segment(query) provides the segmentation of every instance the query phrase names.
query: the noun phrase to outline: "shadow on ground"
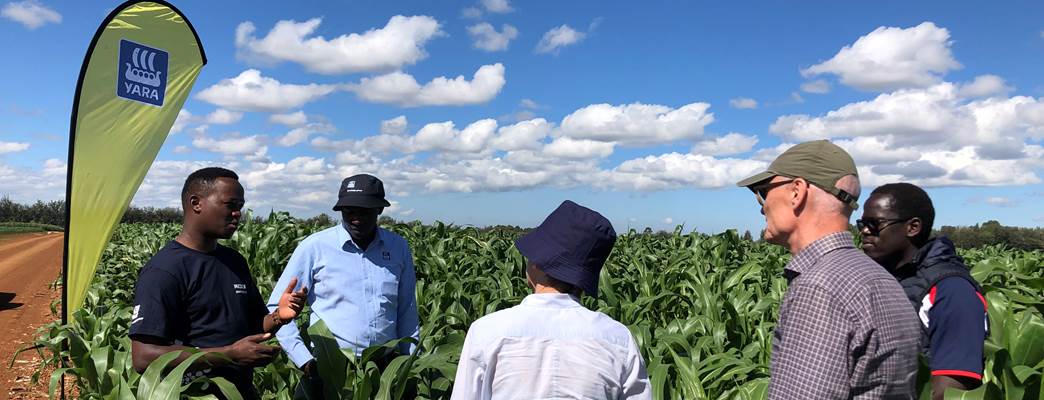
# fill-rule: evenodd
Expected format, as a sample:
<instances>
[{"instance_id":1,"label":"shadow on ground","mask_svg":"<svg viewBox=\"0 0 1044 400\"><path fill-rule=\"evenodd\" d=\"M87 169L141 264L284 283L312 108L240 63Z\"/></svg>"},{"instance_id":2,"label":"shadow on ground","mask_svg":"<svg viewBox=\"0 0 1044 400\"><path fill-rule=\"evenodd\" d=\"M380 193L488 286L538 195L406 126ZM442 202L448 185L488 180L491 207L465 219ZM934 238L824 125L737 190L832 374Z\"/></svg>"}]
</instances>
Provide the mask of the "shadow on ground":
<instances>
[{"instance_id":1,"label":"shadow on ground","mask_svg":"<svg viewBox=\"0 0 1044 400\"><path fill-rule=\"evenodd\" d=\"M5 310L14 309L19 307L23 305L22 303L11 302L16 297L15 293L4 292L0 292L0 310Z\"/></svg>"}]
</instances>

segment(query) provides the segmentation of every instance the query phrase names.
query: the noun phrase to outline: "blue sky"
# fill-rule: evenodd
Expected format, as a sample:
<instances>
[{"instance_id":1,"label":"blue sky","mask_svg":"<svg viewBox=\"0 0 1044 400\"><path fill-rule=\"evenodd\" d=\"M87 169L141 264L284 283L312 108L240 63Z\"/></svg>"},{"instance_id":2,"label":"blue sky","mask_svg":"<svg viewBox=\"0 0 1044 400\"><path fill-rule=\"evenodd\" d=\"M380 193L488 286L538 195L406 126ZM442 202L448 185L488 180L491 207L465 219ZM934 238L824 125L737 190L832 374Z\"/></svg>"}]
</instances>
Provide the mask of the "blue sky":
<instances>
[{"instance_id":1,"label":"blue sky","mask_svg":"<svg viewBox=\"0 0 1044 400\"><path fill-rule=\"evenodd\" d=\"M826 137L850 151L859 167L865 194L884 182L909 181L925 186L937 206L937 225L967 225L994 219L1007 225L1044 226L1044 146L1044 3L1025 1L986 5L972 2L648 2L534 2L480 0L459 2L405 1L345 1L274 3L177 1L201 37L209 62L133 203L142 206L175 206L183 177L196 168L218 164L238 171L247 190L247 207L264 213L273 208L306 217L330 211L340 179L355 173L373 173L384 180L394 206L385 213L400 219L479 225L504 224L534 226L565 198L603 212L621 232L629 227L670 229L677 224L709 233L731 228L756 232L765 224L753 196L733 183L760 170L789 145ZM0 70L0 193L22 202L63 197L69 114L83 54L100 22L119 2L0 1L0 47L5 55Z\"/></svg>"}]
</instances>

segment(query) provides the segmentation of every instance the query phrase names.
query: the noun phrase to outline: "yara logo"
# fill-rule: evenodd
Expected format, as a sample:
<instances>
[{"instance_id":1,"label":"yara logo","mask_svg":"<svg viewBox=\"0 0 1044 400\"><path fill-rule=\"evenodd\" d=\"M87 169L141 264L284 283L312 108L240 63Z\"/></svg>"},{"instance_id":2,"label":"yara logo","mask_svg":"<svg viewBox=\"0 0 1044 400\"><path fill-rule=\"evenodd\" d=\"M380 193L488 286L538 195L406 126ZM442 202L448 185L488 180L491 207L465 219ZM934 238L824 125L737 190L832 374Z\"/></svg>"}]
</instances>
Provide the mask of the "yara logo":
<instances>
[{"instance_id":1,"label":"yara logo","mask_svg":"<svg viewBox=\"0 0 1044 400\"><path fill-rule=\"evenodd\" d=\"M168 68L169 54L165 51L130 41L125 39L121 39L118 59L117 90L117 96L127 99L158 106L162 106L164 102Z\"/></svg>"},{"instance_id":2,"label":"yara logo","mask_svg":"<svg viewBox=\"0 0 1044 400\"><path fill-rule=\"evenodd\" d=\"M159 77L163 74L163 71L156 71L154 63L156 52L135 47L131 58L133 62L133 66L129 63L125 63L126 68L124 77L131 81L155 87L160 86L161 81Z\"/></svg>"}]
</instances>

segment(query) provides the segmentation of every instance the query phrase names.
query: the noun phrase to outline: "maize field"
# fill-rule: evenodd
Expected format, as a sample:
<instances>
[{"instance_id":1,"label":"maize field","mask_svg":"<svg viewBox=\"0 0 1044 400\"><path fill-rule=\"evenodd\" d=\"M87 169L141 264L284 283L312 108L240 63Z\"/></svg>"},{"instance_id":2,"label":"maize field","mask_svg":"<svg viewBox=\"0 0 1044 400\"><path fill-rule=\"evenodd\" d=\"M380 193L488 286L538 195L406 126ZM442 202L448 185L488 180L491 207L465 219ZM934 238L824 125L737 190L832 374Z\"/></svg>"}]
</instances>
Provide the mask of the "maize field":
<instances>
[{"instance_id":1,"label":"maize field","mask_svg":"<svg viewBox=\"0 0 1044 400\"><path fill-rule=\"evenodd\" d=\"M790 255L781 247L741 239L734 230L718 234L685 233L680 226L673 233L629 232L621 234L600 279L600 296L582 300L588 308L600 311L630 327L643 353L656 399L765 399L772 333L786 284L781 272ZM360 358L331 347L329 334L320 323L308 331L309 340L326 356L322 368L328 396L356 399L449 398L461 345L468 326L483 315L518 304L529 291L524 280L525 261L512 244L518 232L435 225L403 224L386 227L404 236L412 248L417 271L417 298L422 327L418 353L398 356L381 368L375 360L392 354L396 342L368 348ZM40 330L35 348L50 366L58 367L62 358L69 361L50 376L35 376L50 383L52 396L56 395L61 373L73 375L78 396L85 399L143 399L214 398L200 393L205 386L216 385L236 399L235 389L225 380L201 378L182 386L182 367L164 371L172 357L161 357L141 375L132 368L127 330L131 317L134 284L140 267L181 229L175 224L120 224L102 259L83 308L70 315L70 324L53 323ZM1012 251L998 246L960 251L987 294L991 331L986 343L985 384L974 392L949 393L947 398L976 399L1043 399L1044 347L1044 251ZM243 253L266 300L298 241L323 227L302 224L285 213L272 213L263 221L248 218L225 244ZM301 373L281 354L272 364L255 370L254 382L264 399L293 399ZM922 366L922 398L928 398L927 369Z\"/></svg>"}]
</instances>

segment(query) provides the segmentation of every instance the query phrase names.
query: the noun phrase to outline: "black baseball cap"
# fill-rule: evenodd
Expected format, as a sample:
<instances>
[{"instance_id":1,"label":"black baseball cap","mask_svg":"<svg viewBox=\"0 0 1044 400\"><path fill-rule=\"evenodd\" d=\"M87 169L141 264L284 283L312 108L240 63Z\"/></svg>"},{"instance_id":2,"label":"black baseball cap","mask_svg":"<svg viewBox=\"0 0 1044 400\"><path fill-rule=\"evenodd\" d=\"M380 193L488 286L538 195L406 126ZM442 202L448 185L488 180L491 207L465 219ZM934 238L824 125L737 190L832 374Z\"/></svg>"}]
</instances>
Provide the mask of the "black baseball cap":
<instances>
[{"instance_id":1,"label":"black baseball cap","mask_svg":"<svg viewBox=\"0 0 1044 400\"><path fill-rule=\"evenodd\" d=\"M359 174L347 178L342 181L338 193L338 200L332 209L339 212L342 207L352 207L375 208L389 207L390 203L385 198L385 191L381 180L369 174Z\"/></svg>"}]
</instances>

